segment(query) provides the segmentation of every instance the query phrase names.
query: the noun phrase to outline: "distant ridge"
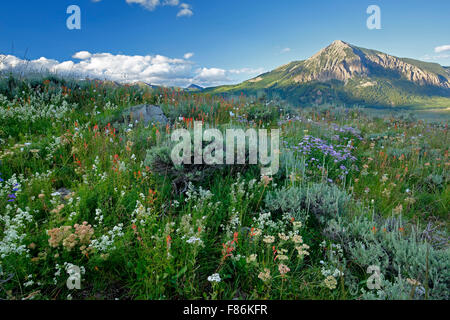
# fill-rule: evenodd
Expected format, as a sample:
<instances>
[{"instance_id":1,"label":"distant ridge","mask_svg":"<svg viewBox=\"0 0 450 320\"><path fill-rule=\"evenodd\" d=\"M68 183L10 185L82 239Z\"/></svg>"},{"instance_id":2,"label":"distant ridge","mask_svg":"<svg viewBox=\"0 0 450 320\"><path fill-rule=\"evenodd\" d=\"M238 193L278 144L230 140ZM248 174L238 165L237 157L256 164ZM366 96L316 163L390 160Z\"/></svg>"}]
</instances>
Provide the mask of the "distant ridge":
<instances>
[{"instance_id":1,"label":"distant ridge","mask_svg":"<svg viewBox=\"0 0 450 320\"><path fill-rule=\"evenodd\" d=\"M204 88L200 86L195 84L193 84L189 85L187 88L186 86L186 90L191 91L200 91L204 90Z\"/></svg>"}]
</instances>

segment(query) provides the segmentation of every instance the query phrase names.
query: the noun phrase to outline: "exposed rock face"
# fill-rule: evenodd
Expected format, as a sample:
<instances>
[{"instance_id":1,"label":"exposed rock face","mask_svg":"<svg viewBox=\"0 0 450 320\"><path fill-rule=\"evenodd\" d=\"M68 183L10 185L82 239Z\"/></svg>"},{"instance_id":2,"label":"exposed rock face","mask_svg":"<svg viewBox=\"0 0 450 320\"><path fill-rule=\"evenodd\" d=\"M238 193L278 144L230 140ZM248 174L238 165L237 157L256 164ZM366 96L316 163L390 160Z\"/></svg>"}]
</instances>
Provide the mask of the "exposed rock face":
<instances>
[{"instance_id":1,"label":"exposed rock face","mask_svg":"<svg viewBox=\"0 0 450 320\"><path fill-rule=\"evenodd\" d=\"M397 71L403 75L407 80L417 83L421 85L429 85L441 87L446 88L450 88L450 80L438 75L434 73L428 72L418 67L408 63L398 58L386 54L378 53L380 54L368 55L367 54L367 58L374 63L386 69Z\"/></svg>"},{"instance_id":2,"label":"exposed rock face","mask_svg":"<svg viewBox=\"0 0 450 320\"><path fill-rule=\"evenodd\" d=\"M434 86L444 88L450 88L450 78L448 69L442 69L444 74L438 74L426 70L399 58L375 51L367 51L350 45L342 41L337 40L310 58L292 67L289 72L293 73L293 81L299 83L303 83L313 81L324 81L335 80L346 81L356 76L365 77L369 77L377 71L382 70L394 72L409 81L422 85Z\"/></svg>"},{"instance_id":3,"label":"exposed rock face","mask_svg":"<svg viewBox=\"0 0 450 320\"><path fill-rule=\"evenodd\" d=\"M153 123L155 124L158 123L165 124L169 121L159 106L153 105L144 104L140 105L134 106L128 109L123 113L123 117L127 119L129 122L133 122L137 120L144 123L145 125Z\"/></svg>"},{"instance_id":4,"label":"exposed rock face","mask_svg":"<svg viewBox=\"0 0 450 320\"><path fill-rule=\"evenodd\" d=\"M337 40L308 59L291 62L239 84L206 89L206 92L234 95L242 93L252 95L259 92L264 92L267 96L281 98L286 100L295 105L304 106L315 104L341 102L345 104L362 104L370 106L411 106L423 103L427 107L431 104L435 103L440 106L450 106L450 67L444 67L436 63L432 63L406 58L400 58L383 53L379 51L355 46L342 41Z\"/></svg>"},{"instance_id":5,"label":"exposed rock face","mask_svg":"<svg viewBox=\"0 0 450 320\"><path fill-rule=\"evenodd\" d=\"M253 83L259 82L260 81L264 79L262 77L258 77L256 78L255 78L248 80L248 82Z\"/></svg>"},{"instance_id":6,"label":"exposed rock face","mask_svg":"<svg viewBox=\"0 0 450 320\"><path fill-rule=\"evenodd\" d=\"M370 72L364 65L360 57L354 53L352 48L345 42L338 40L327 47L321 50L310 58L305 61L301 69L301 73L294 77L294 81L298 82L321 81L328 81L334 79L344 81L346 81L356 75L366 75Z\"/></svg>"}]
</instances>

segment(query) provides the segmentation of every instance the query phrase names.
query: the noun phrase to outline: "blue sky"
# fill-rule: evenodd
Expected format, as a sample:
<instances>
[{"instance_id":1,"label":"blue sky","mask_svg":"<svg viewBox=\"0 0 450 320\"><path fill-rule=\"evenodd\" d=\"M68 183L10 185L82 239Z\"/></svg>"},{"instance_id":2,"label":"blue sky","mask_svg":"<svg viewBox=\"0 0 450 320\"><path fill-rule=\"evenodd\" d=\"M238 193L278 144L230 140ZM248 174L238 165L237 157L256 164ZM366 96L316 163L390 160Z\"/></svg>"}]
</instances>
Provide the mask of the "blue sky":
<instances>
[{"instance_id":1,"label":"blue sky","mask_svg":"<svg viewBox=\"0 0 450 320\"><path fill-rule=\"evenodd\" d=\"M37 65L58 66L57 70L76 70L81 73L88 72L100 73L105 77L117 78L120 73L128 80L145 80L153 83L184 86L190 83L209 85L240 82L291 61L305 59L337 39L360 46L379 50L397 56L437 62L443 65L450 65L450 0L425 1L421 0L337 0L315 1L289 0L82 0L29 1L2 1L0 12L0 53L33 60L45 57ZM370 30L366 27L367 7L374 4L381 8L381 30ZM66 12L68 5L78 5L81 10L81 30L69 30L65 23L69 16ZM81 50L88 53L78 55L79 59L72 57Z\"/></svg>"}]
</instances>

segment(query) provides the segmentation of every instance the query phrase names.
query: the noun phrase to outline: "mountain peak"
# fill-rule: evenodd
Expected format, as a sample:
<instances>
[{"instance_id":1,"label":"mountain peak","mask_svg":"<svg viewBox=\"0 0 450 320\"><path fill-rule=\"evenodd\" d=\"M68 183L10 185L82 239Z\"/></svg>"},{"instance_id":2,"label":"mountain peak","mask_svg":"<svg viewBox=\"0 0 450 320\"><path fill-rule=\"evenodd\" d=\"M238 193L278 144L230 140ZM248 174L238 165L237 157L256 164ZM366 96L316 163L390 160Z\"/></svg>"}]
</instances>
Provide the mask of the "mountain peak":
<instances>
[{"instance_id":1,"label":"mountain peak","mask_svg":"<svg viewBox=\"0 0 450 320\"><path fill-rule=\"evenodd\" d=\"M328 52L332 51L337 52L344 52L349 49L352 50L353 46L350 44L341 40L335 40L329 45L320 51L324 52Z\"/></svg>"},{"instance_id":2,"label":"mountain peak","mask_svg":"<svg viewBox=\"0 0 450 320\"><path fill-rule=\"evenodd\" d=\"M354 54L353 49L353 47L347 43L341 40L336 40L331 43L331 44L324 48L308 59L309 60L314 60L324 55L326 59L330 58L332 59L336 58L340 59L344 59L348 57L348 55L352 55ZM323 57L320 59L323 60Z\"/></svg>"},{"instance_id":3,"label":"mountain peak","mask_svg":"<svg viewBox=\"0 0 450 320\"><path fill-rule=\"evenodd\" d=\"M200 86L195 84L192 84L187 87L186 88L187 90L202 91L204 88Z\"/></svg>"},{"instance_id":4,"label":"mountain peak","mask_svg":"<svg viewBox=\"0 0 450 320\"><path fill-rule=\"evenodd\" d=\"M357 53L356 48L341 40L336 40L326 47L305 61L302 70L302 72L294 77L294 82L327 81L334 79L344 81L346 81L356 75L366 75L368 71L361 58Z\"/></svg>"},{"instance_id":5,"label":"mountain peak","mask_svg":"<svg viewBox=\"0 0 450 320\"><path fill-rule=\"evenodd\" d=\"M347 43L341 40L336 40L332 42L328 47L348 47L351 46Z\"/></svg>"},{"instance_id":6,"label":"mountain peak","mask_svg":"<svg viewBox=\"0 0 450 320\"><path fill-rule=\"evenodd\" d=\"M270 72L264 73L237 86L235 90L242 90L246 88L250 90L268 90L282 92L286 94L295 88L304 95L309 95L315 91L310 88L320 87L321 98L325 88L329 88L328 96L341 94L349 100L354 99L359 99L375 105L382 103L388 105L393 105L399 101L405 104L408 98L404 97L425 94L450 98L450 69L433 63L429 63L412 59L396 57L379 51L359 47L340 40L336 40L306 60L290 62ZM233 91L232 87L227 87L225 91ZM363 93L370 92L370 99ZM306 101L304 97L299 97L300 101Z\"/></svg>"},{"instance_id":7,"label":"mountain peak","mask_svg":"<svg viewBox=\"0 0 450 320\"><path fill-rule=\"evenodd\" d=\"M301 66L294 67L296 71L292 78L297 83L302 83L314 81L325 82L332 80L338 80L346 82L356 77L365 78L377 75L381 75L400 78L422 85L429 85L444 88L450 88L450 79L448 71L440 66L436 67L432 67L428 64L410 59L403 59L373 50L356 47L341 40L336 40L328 46L303 62Z\"/></svg>"}]
</instances>

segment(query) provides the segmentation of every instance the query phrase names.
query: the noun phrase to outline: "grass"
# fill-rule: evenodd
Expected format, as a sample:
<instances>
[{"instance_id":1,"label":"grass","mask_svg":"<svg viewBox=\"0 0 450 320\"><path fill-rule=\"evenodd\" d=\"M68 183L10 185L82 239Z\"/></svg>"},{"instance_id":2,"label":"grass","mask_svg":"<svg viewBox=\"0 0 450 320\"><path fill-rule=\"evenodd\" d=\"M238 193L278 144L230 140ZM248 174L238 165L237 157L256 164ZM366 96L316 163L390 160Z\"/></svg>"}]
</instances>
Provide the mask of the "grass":
<instances>
[{"instance_id":1,"label":"grass","mask_svg":"<svg viewBox=\"0 0 450 320\"><path fill-rule=\"evenodd\" d=\"M13 299L345 299L368 298L366 260L327 231L333 223L349 223L358 217L367 217L367 223L346 242L379 245L385 238L375 238L390 218L403 219L406 224L386 232L402 246L411 246L413 233L430 222L434 228L425 242L421 232L414 245L427 245L426 274L406 269L407 262L394 255L389 263L404 263L403 278L419 282L419 286L404 285L409 298L425 299L416 288L427 287L427 298L444 299L442 280L428 276L442 264L448 266L448 217L449 189L448 128L446 123L433 123L408 117L373 115L361 109L344 109L337 106L297 109L245 99L225 100L217 96L166 89L154 90L130 86L112 86L98 82L75 82L49 78L35 81L3 80L0 88L0 280L0 298ZM170 147L170 133L176 128L191 128L193 120L199 120L212 127L281 128L281 171L271 178L261 176L257 165L232 166L213 170L202 168L194 172L187 166L181 169L147 155L152 149L162 156ZM160 104L170 120L170 125L119 124L115 121L125 108L142 103ZM296 211L271 206L269 193L285 200L284 190L297 190L300 201ZM403 291L394 288L405 282L387 268L381 270L388 283L384 292L387 298L403 297ZM80 290L69 290L66 286L68 263L82 269ZM173 176L178 176L188 188L182 192L173 186ZM337 191L333 187L350 200L338 205ZM331 147L345 157L323 151ZM432 241L442 238L445 242L438 245ZM442 258L433 260L433 254Z\"/></svg>"}]
</instances>

